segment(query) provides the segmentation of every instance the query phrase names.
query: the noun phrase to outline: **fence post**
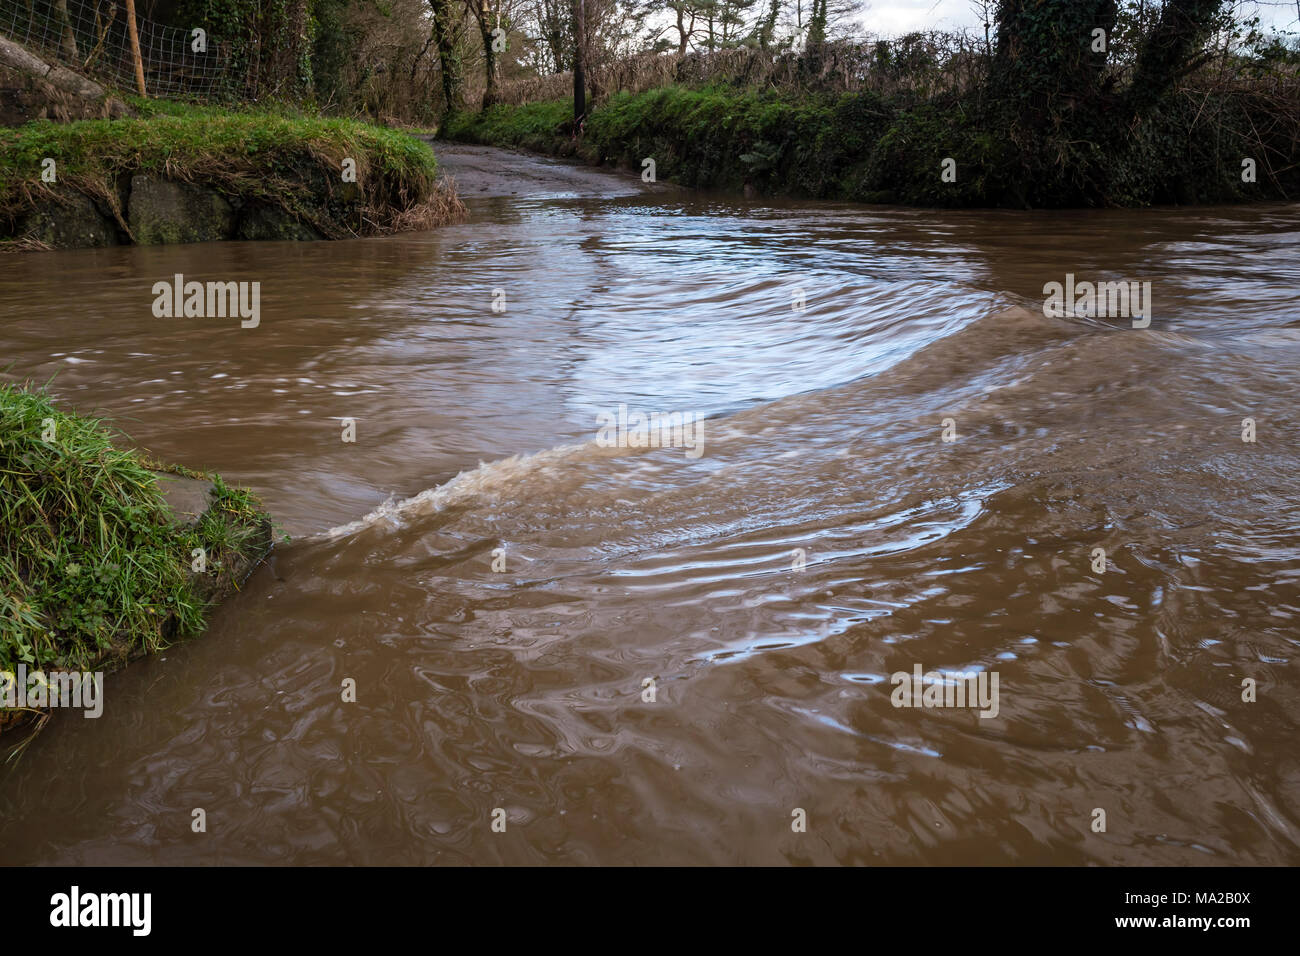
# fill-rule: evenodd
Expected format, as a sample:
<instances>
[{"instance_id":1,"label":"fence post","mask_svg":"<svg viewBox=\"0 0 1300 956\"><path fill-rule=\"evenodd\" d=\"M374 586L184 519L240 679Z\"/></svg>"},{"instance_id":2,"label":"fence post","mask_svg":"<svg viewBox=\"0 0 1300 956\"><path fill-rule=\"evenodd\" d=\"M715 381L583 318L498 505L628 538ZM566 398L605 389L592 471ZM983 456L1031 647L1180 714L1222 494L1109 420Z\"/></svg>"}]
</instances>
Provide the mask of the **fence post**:
<instances>
[{"instance_id":1,"label":"fence post","mask_svg":"<svg viewBox=\"0 0 1300 956\"><path fill-rule=\"evenodd\" d=\"M128 25L128 30L138 89L139 94L143 97L147 95L145 87L144 74L138 38L134 0L125 0Z\"/></svg>"}]
</instances>

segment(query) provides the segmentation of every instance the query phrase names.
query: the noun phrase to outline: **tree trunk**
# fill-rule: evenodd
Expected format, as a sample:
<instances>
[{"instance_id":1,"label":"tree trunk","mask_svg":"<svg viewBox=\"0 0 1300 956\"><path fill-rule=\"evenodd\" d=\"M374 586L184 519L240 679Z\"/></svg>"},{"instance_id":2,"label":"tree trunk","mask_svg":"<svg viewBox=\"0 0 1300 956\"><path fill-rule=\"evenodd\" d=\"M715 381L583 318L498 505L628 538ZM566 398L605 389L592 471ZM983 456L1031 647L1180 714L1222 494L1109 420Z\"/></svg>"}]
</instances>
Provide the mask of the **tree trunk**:
<instances>
[{"instance_id":1,"label":"tree trunk","mask_svg":"<svg viewBox=\"0 0 1300 956\"><path fill-rule=\"evenodd\" d=\"M459 112L463 107L461 96L463 80L462 64L455 48L455 35L453 19L453 0L430 0L434 23L433 33L438 49L442 88L446 102L446 109L448 114Z\"/></svg>"},{"instance_id":2,"label":"tree trunk","mask_svg":"<svg viewBox=\"0 0 1300 956\"><path fill-rule=\"evenodd\" d=\"M1040 131L1061 126L1074 112L1099 107L1101 78L1108 60L1107 52L1093 52L1093 29L1104 29L1108 45L1117 17L1117 0L1001 0L997 9L997 44L991 80L996 99L1014 106L1020 126Z\"/></svg>"},{"instance_id":3,"label":"tree trunk","mask_svg":"<svg viewBox=\"0 0 1300 956\"><path fill-rule=\"evenodd\" d=\"M776 23L778 17L781 0L771 0L771 4L766 17L762 23L758 38L760 46L763 50L767 49L773 40Z\"/></svg>"},{"instance_id":4,"label":"tree trunk","mask_svg":"<svg viewBox=\"0 0 1300 956\"><path fill-rule=\"evenodd\" d=\"M1161 12L1160 19L1153 30L1145 39L1139 52L1133 80L1126 94L1126 107L1133 116L1140 116L1151 108L1175 82L1193 59L1201 46L1211 34L1225 0L1167 0Z\"/></svg>"},{"instance_id":5,"label":"tree trunk","mask_svg":"<svg viewBox=\"0 0 1300 956\"><path fill-rule=\"evenodd\" d=\"M75 64L78 54L75 35L71 23L66 0L53 0L53 7L58 21L61 27L60 52L64 59Z\"/></svg>"},{"instance_id":6,"label":"tree trunk","mask_svg":"<svg viewBox=\"0 0 1300 956\"><path fill-rule=\"evenodd\" d=\"M493 48L493 41L492 28L486 14L480 21L480 31L483 43L484 57L485 87L481 108L486 109L497 102L497 83L499 67L498 55Z\"/></svg>"},{"instance_id":7,"label":"tree trunk","mask_svg":"<svg viewBox=\"0 0 1300 956\"><path fill-rule=\"evenodd\" d=\"M1165 0L1159 22L1140 41L1133 79L1121 93L1113 89L1114 78L1107 75L1108 51L1117 18L1117 0L1000 0L996 9L996 46L989 79L991 102L1022 166L1012 180L1053 203L1100 203L1108 201L1112 171L1123 168L1136 126L1152 112L1162 97L1192 62L1227 4L1225 0Z\"/></svg>"},{"instance_id":8,"label":"tree trunk","mask_svg":"<svg viewBox=\"0 0 1300 956\"><path fill-rule=\"evenodd\" d=\"M586 57L585 4L584 0L573 0L574 30L575 44L573 74L574 88L574 114L575 130L580 128L586 114L586 90L585 83Z\"/></svg>"}]
</instances>

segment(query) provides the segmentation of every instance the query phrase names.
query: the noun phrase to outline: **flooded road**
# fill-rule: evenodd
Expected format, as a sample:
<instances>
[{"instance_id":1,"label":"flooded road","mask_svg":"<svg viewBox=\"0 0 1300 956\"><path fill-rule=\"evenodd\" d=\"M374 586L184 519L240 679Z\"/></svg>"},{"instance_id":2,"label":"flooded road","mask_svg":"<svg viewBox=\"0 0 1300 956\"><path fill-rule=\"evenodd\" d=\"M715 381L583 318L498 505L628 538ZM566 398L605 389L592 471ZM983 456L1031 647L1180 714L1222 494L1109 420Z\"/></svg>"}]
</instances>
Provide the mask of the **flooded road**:
<instances>
[{"instance_id":1,"label":"flooded road","mask_svg":"<svg viewBox=\"0 0 1300 956\"><path fill-rule=\"evenodd\" d=\"M59 714L16 766L0 771L0 863L363 864L1294 864L1300 861L1300 411L1300 206L1077 212L947 212L712 197L481 148L438 146L470 209L470 222L422 234L339 243L235 243L74 251L0 258L0 367L8 379L49 380L62 403L110 418L152 453L254 488L291 536L197 638L108 678L102 718ZM153 317L154 282L186 279L261 282L261 321ZM1150 327L1112 316L1045 317L1043 284L1067 280L1151 282ZM998 708L896 706L895 673L997 674ZM620 447L597 429L640 413L699 416L693 447ZM206 810L207 833L191 831L194 809Z\"/></svg>"}]
</instances>

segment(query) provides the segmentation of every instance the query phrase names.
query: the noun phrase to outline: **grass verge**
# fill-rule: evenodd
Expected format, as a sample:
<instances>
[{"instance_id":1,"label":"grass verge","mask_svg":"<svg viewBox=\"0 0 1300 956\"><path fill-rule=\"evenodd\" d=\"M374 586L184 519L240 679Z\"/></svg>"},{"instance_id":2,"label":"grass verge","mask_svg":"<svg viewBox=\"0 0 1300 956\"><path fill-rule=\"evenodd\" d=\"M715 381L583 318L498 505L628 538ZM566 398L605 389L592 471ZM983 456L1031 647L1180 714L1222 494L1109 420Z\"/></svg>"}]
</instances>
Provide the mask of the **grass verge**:
<instances>
[{"instance_id":1,"label":"grass verge","mask_svg":"<svg viewBox=\"0 0 1300 956\"><path fill-rule=\"evenodd\" d=\"M408 134L347 119L325 118L272 109L236 112L175 102L136 99L131 102L138 116L129 119L83 121L64 124L42 121L0 131L0 234L12 236L24 215L45 202L56 201L62 189L79 191L116 219L119 229L130 235L124 206L124 179L141 172L215 189L230 200L278 207L331 239L428 227L464 214L452 188L439 178L436 160L428 145ZM344 160L355 163L355 183L343 181ZM43 180L47 159L54 161L55 184Z\"/></svg>"},{"instance_id":2,"label":"grass verge","mask_svg":"<svg viewBox=\"0 0 1300 956\"><path fill-rule=\"evenodd\" d=\"M270 542L270 522L252 493L227 486L219 477L207 476L214 486L208 509L194 526L179 525L166 504L155 473L160 467L137 452L117 447L117 437L100 421L57 409L44 389L0 383L0 623L0 670L13 672L20 662L30 669L91 671L112 667L202 629L211 599L237 586L236 575L263 555ZM195 573L196 550L202 548L204 569Z\"/></svg>"},{"instance_id":3,"label":"grass verge","mask_svg":"<svg viewBox=\"0 0 1300 956\"><path fill-rule=\"evenodd\" d=\"M452 115L443 123L442 138L619 164L640 171L644 158L654 159L657 178L695 187L736 190L748 187L759 194L938 207L1009 207L1132 206L1290 199L1300 194L1300 165L1294 162L1295 144L1300 141L1300 114L1285 97L1243 82L1198 89L1191 85L1167 96L1150 118L1126 128L1121 138L1100 130L1094 140L1065 138L1038 152L1024 151L1011 140L997 105L976 92L940 94L924 100L871 93L794 93L789 91L676 86L616 95L590 113L582 138L574 137L568 101L495 106L483 112ZM1242 178L1243 157L1255 157L1261 168L1256 182ZM1052 158L1048 167L1033 166L1044 154Z\"/></svg>"}]
</instances>

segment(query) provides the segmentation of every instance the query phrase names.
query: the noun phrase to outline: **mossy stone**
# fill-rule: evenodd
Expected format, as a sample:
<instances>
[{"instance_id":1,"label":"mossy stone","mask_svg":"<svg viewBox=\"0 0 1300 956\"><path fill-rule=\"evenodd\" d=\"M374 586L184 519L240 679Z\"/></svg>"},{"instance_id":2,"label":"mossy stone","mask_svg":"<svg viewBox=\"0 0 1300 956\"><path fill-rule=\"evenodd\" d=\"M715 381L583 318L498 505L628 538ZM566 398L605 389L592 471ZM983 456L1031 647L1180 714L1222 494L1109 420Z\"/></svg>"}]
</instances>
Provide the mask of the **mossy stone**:
<instances>
[{"instance_id":1,"label":"mossy stone","mask_svg":"<svg viewBox=\"0 0 1300 956\"><path fill-rule=\"evenodd\" d=\"M38 206L22 220L18 234L29 236L55 248L96 247L118 244L116 224L111 219L103 215L89 198L80 193L69 193L50 200Z\"/></svg>"},{"instance_id":2,"label":"mossy stone","mask_svg":"<svg viewBox=\"0 0 1300 956\"><path fill-rule=\"evenodd\" d=\"M246 207L242 214L237 233L239 239L254 240L271 240L304 241L320 240L324 237L315 229L309 225L300 221L290 213L280 207L259 205Z\"/></svg>"},{"instance_id":3,"label":"mossy stone","mask_svg":"<svg viewBox=\"0 0 1300 956\"><path fill-rule=\"evenodd\" d=\"M234 208L221 194L211 189L186 183L173 182L150 174L132 175L128 205L128 224L136 242L141 245L199 242L231 238L235 234L236 216Z\"/></svg>"}]
</instances>

